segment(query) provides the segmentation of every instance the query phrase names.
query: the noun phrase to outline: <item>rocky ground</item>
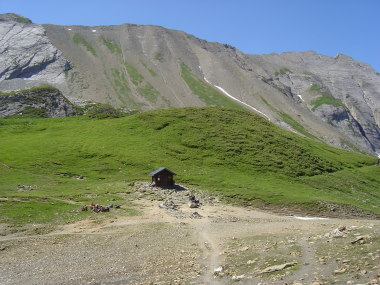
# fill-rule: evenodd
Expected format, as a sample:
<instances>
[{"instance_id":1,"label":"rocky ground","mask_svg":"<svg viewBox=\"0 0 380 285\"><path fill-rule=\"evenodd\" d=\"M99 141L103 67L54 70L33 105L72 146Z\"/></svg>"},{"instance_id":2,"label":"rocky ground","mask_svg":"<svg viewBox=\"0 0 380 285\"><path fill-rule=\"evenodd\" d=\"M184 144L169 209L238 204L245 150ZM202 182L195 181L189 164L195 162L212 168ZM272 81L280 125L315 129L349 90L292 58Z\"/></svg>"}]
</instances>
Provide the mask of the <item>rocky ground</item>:
<instances>
[{"instance_id":1,"label":"rocky ground","mask_svg":"<svg viewBox=\"0 0 380 285\"><path fill-rule=\"evenodd\" d=\"M137 183L133 194L141 214L137 216L126 216L112 208L110 213L93 214L88 220L66 225L55 231L44 235L25 236L16 233L0 237L0 284L233 284L360 284L380 284L380 245L379 230L380 220L330 219L307 219L303 217L276 215L256 210L225 205L201 191L181 188L174 190L161 190L144 183ZM202 202L199 208L189 208L189 195L193 195Z\"/></svg>"}]
</instances>

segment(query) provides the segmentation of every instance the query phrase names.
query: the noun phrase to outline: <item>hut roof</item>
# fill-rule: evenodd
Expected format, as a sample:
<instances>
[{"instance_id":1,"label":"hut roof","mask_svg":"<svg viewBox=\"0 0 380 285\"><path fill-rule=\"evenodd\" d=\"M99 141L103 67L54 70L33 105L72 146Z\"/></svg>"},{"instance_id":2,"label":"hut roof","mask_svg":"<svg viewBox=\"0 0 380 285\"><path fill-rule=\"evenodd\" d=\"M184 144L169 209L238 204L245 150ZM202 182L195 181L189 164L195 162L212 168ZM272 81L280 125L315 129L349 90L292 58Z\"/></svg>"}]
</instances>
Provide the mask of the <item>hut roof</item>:
<instances>
[{"instance_id":1,"label":"hut roof","mask_svg":"<svg viewBox=\"0 0 380 285\"><path fill-rule=\"evenodd\" d=\"M153 176L165 170L169 172L173 175L177 175L175 173L166 168L158 168L158 169L150 173L149 176Z\"/></svg>"}]
</instances>

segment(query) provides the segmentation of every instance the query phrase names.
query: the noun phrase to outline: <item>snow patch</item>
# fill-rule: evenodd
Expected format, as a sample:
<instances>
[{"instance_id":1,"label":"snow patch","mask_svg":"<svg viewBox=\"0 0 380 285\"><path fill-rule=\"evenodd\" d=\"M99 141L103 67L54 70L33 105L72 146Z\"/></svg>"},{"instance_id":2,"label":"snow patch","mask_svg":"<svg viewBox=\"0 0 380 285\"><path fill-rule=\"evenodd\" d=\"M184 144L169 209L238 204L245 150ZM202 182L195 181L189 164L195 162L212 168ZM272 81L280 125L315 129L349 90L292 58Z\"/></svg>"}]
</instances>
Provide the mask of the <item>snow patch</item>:
<instances>
[{"instance_id":1,"label":"snow patch","mask_svg":"<svg viewBox=\"0 0 380 285\"><path fill-rule=\"evenodd\" d=\"M304 102L304 100L301 95L297 95L301 100L302 101Z\"/></svg>"},{"instance_id":2,"label":"snow patch","mask_svg":"<svg viewBox=\"0 0 380 285\"><path fill-rule=\"evenodd\" d=\"M328 220L328 218L314 217L305 217L297 216L293 216L293 218L301 220L307 220L305 221L310 220Z\"/></svg>"},{"instance_id":3,"label":"snow patch","mask_svg":"<svg viewBox=\"0 0 380 285\"><path fill-rule=\"evenodd\" d=\"M267 116L267 115L250 105L238 99L231 95L221 87L216 85L214 85L214 86L227 96L236 101L252 109L256 112L264 116L269 120L271 119ZM206 78L205 77L206 82L208 82L209 83Z\"/></svg>"},{"instance_id":4,"label":"snow patch","mask_svg":"<svg viewBox=\"0 0 380 285\"><path fill-rule=\"evenodd\" d=\"M378 158L380 158L380 154L378 152L374 152L377 154Z\"/></svg>"},{"instance_id":5,"label":"snow patch","mask_svg":"<svg viewBox=\"0 0 380 285\"><path fill-rule=\"evenodd\" d=\"M210 81L209 82L205 76L204 79L208 84L212 85Z\"/></svg>"},{"instance_id":6,"label":"snow patch","mask_svg":"<svg viewBox=\"0 0 380 285\"><path fill-rule=\"evenodd\" d=\"M92 30L92 32L96 32L98 30Z\"/></svg>"},{"instance_id":7,"label":"snow patch","mask_svg":"<svg viewBox=\"0 0 380 285\"><path fill-rule=\"evenodd\" d=\"M67 29L70 31L73 29L69 28Z\"/></svg>"}]
</instances>

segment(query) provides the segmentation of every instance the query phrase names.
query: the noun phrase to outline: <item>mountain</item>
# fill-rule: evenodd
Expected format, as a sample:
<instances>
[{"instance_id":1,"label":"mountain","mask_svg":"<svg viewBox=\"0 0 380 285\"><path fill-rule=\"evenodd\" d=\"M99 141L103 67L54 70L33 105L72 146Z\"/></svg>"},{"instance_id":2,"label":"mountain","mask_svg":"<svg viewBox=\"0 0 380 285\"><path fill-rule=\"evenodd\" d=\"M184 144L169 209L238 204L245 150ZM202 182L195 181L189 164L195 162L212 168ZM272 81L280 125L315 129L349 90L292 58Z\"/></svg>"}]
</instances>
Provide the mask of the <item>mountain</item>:
<instances>
[{"instance_id":1,"label":"mountain","mask_svg":"<svg viewBox=\"0 0 380 285\"><path fill-rule=\"evenodd\" d=\"M374 154L380 151L380 75L368 65L344 55L329 57L310 51L295 53L256 55L245 54L230 45L204 41L181 31L169 30L161 27L126 24L117 26L98 26L94 27L43 25L34 24L24 17L13 14L0 15L0 91L31 87L45 82L56 87L75 104L84 104L88 101L108 103L116 107L143 110L191 106L214 106L245 108L257 113L274 123L313 139L322 141L342 148Z\"/></svg>"}]
</instances>

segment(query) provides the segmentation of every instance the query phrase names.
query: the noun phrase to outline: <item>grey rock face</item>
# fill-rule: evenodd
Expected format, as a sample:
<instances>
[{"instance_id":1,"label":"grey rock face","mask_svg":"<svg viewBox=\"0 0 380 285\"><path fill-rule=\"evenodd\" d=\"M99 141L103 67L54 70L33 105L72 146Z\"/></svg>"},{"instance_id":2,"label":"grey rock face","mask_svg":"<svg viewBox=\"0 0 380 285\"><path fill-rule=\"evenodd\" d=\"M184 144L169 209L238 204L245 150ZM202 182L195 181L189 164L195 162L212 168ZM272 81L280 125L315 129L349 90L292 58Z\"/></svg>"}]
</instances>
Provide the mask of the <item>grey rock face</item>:
<instances>
[{"instance_id":1,"label":"grey rock face","mask_svg":"<svg viewBox=\"0 0 380 285\"><path fill-rule=\"evenodd\" d=\"M337 131L341 132L362 148L371 150L375 152L380 152L380 120L379 116L380 110L380 76L369 65L354 60L348 56L338 55L334 58L321 55L314 52L303 52L301 53L289 53L258 56L252 56L254 63L261 62L267 69L267 77L274 73L273 67L285 72L277 72L277 76L270 83L275 87L282 90L284 94L293 98L297 104L303 105L325 122L336 127ZM320 105L315 103L322 98L327 99ZM288 71L284 71L285 67Z\"/></svg>"},{"instance_id":2,"label":"grey rock face","mask_svg":"<svg viewBox=\"0 0 380 285\"><path fill-rule=\"evenodd\" d=\"M5 14L0 19L0 86L1 90L13 90L38 85L44 82L57 85L64 83L65 79L64 71L70 68L69 64L62 55L60 51L52 45L46 35L44 28L40 25L30 23L25 20L25 22L16 21L17 17L13 14Z\"/></svg>"},{"instance_id":3,"label":"grey rock face","mask_svg":"<svg viewBox=\"0 0 380 285\"><path fill-rule=\"evenodd\" d=\"M42 88L37 87L29 89L0 94L0 117L4 117L14 115L21 115L27 112L38 112L41 116L54 118L57 117L66 117L76 115L76 112L73 106L62 94L58 89L52 88Z\"/></svg>"}]
</instances>

